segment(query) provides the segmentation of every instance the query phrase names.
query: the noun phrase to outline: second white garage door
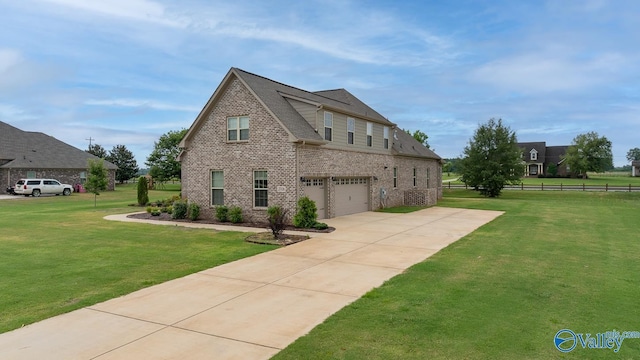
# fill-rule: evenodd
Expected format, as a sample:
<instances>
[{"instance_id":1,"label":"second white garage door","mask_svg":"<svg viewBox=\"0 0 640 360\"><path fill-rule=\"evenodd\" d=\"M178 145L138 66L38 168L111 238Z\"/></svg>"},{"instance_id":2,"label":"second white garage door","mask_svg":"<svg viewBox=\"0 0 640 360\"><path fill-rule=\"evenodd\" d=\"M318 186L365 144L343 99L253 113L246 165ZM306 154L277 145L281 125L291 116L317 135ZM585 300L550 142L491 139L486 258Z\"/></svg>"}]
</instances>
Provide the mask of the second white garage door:
<instances>
[{"instance_id":1,"label":"second white garage door","mask_svg":"<svg viewBox=\"0 0 640 360\"><path fill-rule=\"evenodd\" d=\"M339 216L369 211L369 186L367 178L337 178L334 180L335 196L335 216Z\"/></svg>"}]
</instances>

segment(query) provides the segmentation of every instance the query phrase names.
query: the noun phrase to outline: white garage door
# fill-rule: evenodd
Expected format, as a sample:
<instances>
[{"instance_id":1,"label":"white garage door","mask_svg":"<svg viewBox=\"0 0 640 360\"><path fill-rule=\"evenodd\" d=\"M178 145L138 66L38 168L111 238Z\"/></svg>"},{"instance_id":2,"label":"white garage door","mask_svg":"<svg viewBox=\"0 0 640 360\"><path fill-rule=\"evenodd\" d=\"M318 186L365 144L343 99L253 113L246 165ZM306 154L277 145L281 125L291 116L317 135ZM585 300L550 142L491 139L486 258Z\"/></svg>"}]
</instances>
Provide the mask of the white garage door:
<instances>
[{"instance_id":1,"label":"white garage door","mask_svg":"<svg viewBox=\"0 0 640 360\"><path fill-rule=\"evenodd\" d=\"M335 190L335 201L336 207L335 212L336 216L339 216L369 211L369 187L367 178L338 178L334 180Z\"/></svg>"},{"instance_id":2,"label":"white garage door","mask_svg":"<svg viewBox=\"0 0 640 360\"><path fill-rule=\"evenodd\" d=\"M318 219L322 219L326 218L326 208L325 204L326 194L325 190L326 188L325 183L325 179L306 179L304 183L304 192L307 197L315 202L317 209Z\"/></svg>"}]
</instances>

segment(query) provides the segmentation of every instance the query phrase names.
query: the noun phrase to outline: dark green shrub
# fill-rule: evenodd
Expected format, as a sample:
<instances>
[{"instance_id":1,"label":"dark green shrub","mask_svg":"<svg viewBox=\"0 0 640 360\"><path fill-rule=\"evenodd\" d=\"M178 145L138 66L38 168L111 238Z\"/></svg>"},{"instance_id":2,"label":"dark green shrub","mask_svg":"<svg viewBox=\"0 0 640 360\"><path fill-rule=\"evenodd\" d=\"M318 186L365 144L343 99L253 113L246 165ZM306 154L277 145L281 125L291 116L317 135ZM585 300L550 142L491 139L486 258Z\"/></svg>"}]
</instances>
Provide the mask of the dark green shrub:
<instances>
[{"instance_id":1,"label":"dark green shrub","mask_svg":"<svg viewBox=\"0 0 640 360\"><path fill-rule=\"evenodd\" d=\"M225 222L229 221L229 216L228 218L229 213L229 209L227 206L221 205L223 206L217 206L215 209L215 215L218 220L218 221Z\"/></svg>"},{"instance_id":2,"label":"dark green shrub","mask_svg":"<svg viewBox=\"0 0 640 360\"><path fill-rule=\"evenodd\" d=\"M146 205L149 201L148 192L148 185L146 177L142 176L141 176L138 181L137 188L137 197L138 205L142 206Z\"/></svg>"},{"instance_id":3,"label":"dark green shrub","mask_svg":"<svg viewBox=\"0 0 640 360\"><path fill-rule=\"evenodd\" d=\"M190 220L195 221L199 216L200 212L200 208L198 204L194 203L190 203L188 209L188 216Z\"/></svg>"},{"instance_id":4,"label":"dark green shrub","mask_svg":"<svg viewBox=\"0 0 640 360\"><path fill-rule=\"evenodd\" d=\"M164 206L162 207L161 207L160 211L163 213L168 213L168 207Z\"/></svg>"},{"instance_id":5,"label":"dark green shrub","mask_svg":"<svg viewBox=\"0 0 640 360\"><path fill-rule=\"evenodd\" d=\"M280 205L276 205L268 208L267 213L267 219L274 238L278 239L284 230L288 211L287 209L283 209Z\"/></svg>"},{"instance_id":6,"label":"dark green shrub","mask_svg":"<svg viewBox=\"0 0 640 360\"><path fill-rule=\"evenodd\" d=\"M317 208L315 202L311 200L306 196L299 199L297 205L297 212L293 218L293 222L294 226L301 228L311 228L316 223L317 217Z\"/></svg>"},{"instance_id":7,"label":"dark green shrub","mask_svg":"<svg viewBox=\"0 0 640 360\"><path fill-rule=\"evenodd\" d=\"M229 209L228 217L229 219L232 223L242 223L243 221L242 209L240 207L234 206Z\"/></svg>"},{"instance_id":8,"label":"dark green shrub","mask_svg":"<svg viewBox=\"0 0 640 360\"><path fill-rule=\"evenodd\" d=\"M187 203L182 201L178 201L173 204L173 208L172 217L174 219L186 219L188 210Z\"/></svg>"},{"instance_id":9,"label":"dark green shrub","mask_svg":"<svg viewBox=\"0 0 640 360\"><path fill-rule=\"evenodd\" d=\"M161 212L160 210L156 208L156 209L151 212L151 215L154 216L158 216L162 213Z\"/></svg>"},{"instance_id":10,"label":"dark green shrub","mask_svg":"<svg viewBox=\"0 0 640 360\"><path fill-rule=\"evenodd\" d=\"M317 223L313 225L313 229L314 228L318 230L324 230L328 228L328 225L326 223L318 222Z\"/></svg>"}]
</instances>

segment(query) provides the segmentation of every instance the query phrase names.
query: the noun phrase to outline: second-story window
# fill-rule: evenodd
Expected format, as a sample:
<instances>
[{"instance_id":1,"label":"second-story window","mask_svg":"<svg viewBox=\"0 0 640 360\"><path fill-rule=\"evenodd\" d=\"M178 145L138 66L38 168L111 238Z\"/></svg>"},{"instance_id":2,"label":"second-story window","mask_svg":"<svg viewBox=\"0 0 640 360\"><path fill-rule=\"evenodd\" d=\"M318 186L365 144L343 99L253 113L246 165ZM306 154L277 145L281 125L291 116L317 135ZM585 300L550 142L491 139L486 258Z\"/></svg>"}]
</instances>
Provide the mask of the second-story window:
<instances>
[{"instance_id":1,"label":"second-story window","mask_svg":"<svg viewBox=\"0 0 640 360\"><path fill-rule=\"evenodd\" d=\"M324 139L328 141L332 141L332 137L333 119L333 114L329 112L325 112L324 115Z\"/></svg>"},{"instance_id":2,"label":"second-story window","mask_svg":"<svg viewBox=\"0 0 640 360\"><path fill-rule=\"evenodd\" d=\"M348 144L354 144L355 123L355 118L353 118L347 117L347 140Z\"/></svg>"},{"instance_id":3,"label":"second-story window","mask_svg":"<svg viewBox=\"0 0 640 360\"><path fill-rule=\"evenodd\" d=\"M530 159L533 161L537 161L538 157L538 152L534 149L533 148L530 152Z\"/></svg>"},{"instance_id":4,"label":"second-story window","mask_svg":"<svg viewBox=\"0 0 640 360\"><path fill-rule=\"evenodd\" d=\"M367 136L367 146L371 147L372 145L373 123L367 122L366 126Z\"/></svg>"},{"instance_id":5,"label":"second-story window","mask_svg":"<svg viewBox=\"0 0 640 360\"><path fill-rule=\"evenodd\" d=\"M249 140L249 116L240 116L238 117L231 117L227 118L227 141L245 141Z\"/></svg>"},{"instance_id":6,"label":"second-story window","mask_svg":"<svg viewBox=\"0 0 640 360\"><path fill-rule=\"evenodd\" d=\"M385 149L388 149L389 147L389 127L385 126L383 129L383 145Z\"/></svg>"}]
</instances>

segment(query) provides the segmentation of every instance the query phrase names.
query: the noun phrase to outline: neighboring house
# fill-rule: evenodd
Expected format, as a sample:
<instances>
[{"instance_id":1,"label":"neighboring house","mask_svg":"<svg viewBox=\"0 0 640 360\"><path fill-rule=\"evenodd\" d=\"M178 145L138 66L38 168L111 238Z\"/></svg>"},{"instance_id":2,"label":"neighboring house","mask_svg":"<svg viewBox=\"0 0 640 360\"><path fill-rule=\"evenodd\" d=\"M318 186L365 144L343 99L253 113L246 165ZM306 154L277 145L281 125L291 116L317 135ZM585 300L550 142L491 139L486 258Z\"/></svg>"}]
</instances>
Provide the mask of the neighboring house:
<instances>
[{"instance_id":1,"label":"neighboring house","mask_svg":"<svg viewBox=\"0 0 640 360\"><path fill-rule=\"evenodd\" d=\"M87 160L92 159L99 159L93 155L40 132L27 132L0 121L0 184L6 187L14 186L17 181L22 178L49 178L56 179L63 183L74 185L85 181L87 176ZM105 160L104 165L108 170L109 190L114 190L115 184L115 173L117 166Z\"/></svg>"},{"instance_id":2,"label":"neighboring house","mask_svg":"<svg viewBox=\"0 0 640 360\"><path fill-rule=\"evenodd\" d=\"M219 205L242 207L245 218L265 221L267 206L279 205L289 210L292 216L295 212L298 199L306 195L316 202L320 219L400 205L434 205L442 195L441 178L441 158L344 89L310 92L287 85L232 67L191 126L180 145L182 151L178 158L182 165L182 195L202 207L204 216L213 216L213 209Z\"/></svg>"},{"instance_id":3,"label":"neighboring house","mask_svg":"<svg viewBox=\"0 0 640 360\"><path fill-rule=\"evenodd\" d=\"M640 176L640 160L633 160L631 166L632 164L632 175L633 177Z\"/></svg>"},{"instance_id":4,"label":"neighboring house","mask_svg":"<svg viewBox=\"0 0 640 360\"><path fill-rule=\"evenodd\" d=\"M546 142L525 142L516 144L522 149L523 156L522 159L526 166L524 176L532 177L536 177L540 175L547 176L553 175L548 173L549 166L553 164L557 166L557 176L565 176L569 173L565 163L564 162L564 157L569 146L546 146Z\"/></svg>"}]
</instances>

